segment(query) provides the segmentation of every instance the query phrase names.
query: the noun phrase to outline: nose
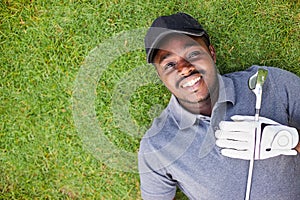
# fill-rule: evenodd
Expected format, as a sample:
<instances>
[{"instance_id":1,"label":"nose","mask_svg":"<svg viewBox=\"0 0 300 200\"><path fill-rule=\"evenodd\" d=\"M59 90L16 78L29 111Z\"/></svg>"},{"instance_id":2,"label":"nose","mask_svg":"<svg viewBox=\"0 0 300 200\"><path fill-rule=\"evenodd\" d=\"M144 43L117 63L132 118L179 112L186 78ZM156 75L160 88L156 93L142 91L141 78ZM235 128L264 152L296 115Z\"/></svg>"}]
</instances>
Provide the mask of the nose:
<instances>
[{"instance_id":1,"label":"nose","mask_svg":"<svg viewBox=\"0 0 300 200\"><path fill-rule=\"evenodd\" d=\"M178 63L177 69L179 74L182 76L187 76L191 74L195 69L194 65L191 64L191 63L184 59L181 59Z\"/></svg>"}]
</instances>

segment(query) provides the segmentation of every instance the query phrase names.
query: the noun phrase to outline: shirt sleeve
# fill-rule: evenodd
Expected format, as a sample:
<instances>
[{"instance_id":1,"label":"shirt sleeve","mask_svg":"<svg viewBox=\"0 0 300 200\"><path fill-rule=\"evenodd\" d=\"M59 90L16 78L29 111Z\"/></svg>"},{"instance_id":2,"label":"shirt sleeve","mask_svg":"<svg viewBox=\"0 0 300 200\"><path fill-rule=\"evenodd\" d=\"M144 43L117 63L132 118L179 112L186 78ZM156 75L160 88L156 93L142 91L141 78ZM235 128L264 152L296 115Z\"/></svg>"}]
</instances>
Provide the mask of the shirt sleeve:
<instances>
[{"instance_id":1,"label":"shirt sleeve","mask_svg":"<svg viewBox=\"0 0 300 200\"><path fill-rule=\"evenodd\" d=\"M287 88L289 97L289 124L294 127L300 130L300 78L295 75L291 77L290 77L289 81L291 81L293 87Z\"/></svg>"},{"instance_id":2,"label":"shirt sleeve","mask_svg":"<svg viewBox=\"0 0 300 200\"><path fill-rule=\"evenodd\" d=\"M294 127L300 130L300 78L296 75L290 72L285 70L280 69L273 74L274 78L274 85L277 85L278 91L277 89L278 94L284 95L283 97L282 95L282 100L287 98L286 110L287 108L288 120L288 125L292 127ZM283 101L281 102L277 102L279 103L283 103Z\"/></svg>"},{"instance_id":3,"label":"shirt sleeve","mask_svg":"<svg viewBox=\"0 0 300 200\"><path fill-rule=\"evenodd\" d=\"M147 159L147 154L142 153L141 149L138 156L140 183L142 199L147 200L171 200L175 197L176 189L176 181L172 180L171 176L168 173L165 167L158 168L159 164L160 163L151 163L156 161ZM140 149L143 148L143 145L141 145Z\"/></svg>"}]
</instances>

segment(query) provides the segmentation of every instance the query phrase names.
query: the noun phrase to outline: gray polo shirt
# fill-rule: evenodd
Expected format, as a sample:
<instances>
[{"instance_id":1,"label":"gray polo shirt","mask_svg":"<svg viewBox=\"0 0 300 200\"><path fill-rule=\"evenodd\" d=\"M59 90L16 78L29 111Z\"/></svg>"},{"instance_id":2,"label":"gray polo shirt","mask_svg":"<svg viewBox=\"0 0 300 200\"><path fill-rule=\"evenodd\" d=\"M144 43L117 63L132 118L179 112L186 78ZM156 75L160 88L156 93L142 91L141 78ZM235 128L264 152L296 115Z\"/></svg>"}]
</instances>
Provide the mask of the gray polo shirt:
<instances>
[{"instance_id":1,"label":"gray polo shirt","mask_svg":"<svg viewBox=\"0 0 300 200\"><path fill-rule=\"evenodd\" d=\"M192 114L181 107L173 95L168 106L154 122L141 141L139 153L139 167L142 198L146 200L173 199L178 186L190 199L227 200L235 200L244 199L247 181L249 161L225 157L220 154L220 150L215 144L214 131L218 129L218 125L221 120L230 120L230 117L237 114L255 116L255 94L248 89L248 80L257 70L258 66L253 66L247 70L219 76L220 90L218 101L214 107L211 118L207 118ZM280 156L254 162L254 167L250 200L293 200L300 199L300 154L296 156ZM261 115L285 125L293 126L300 130L300 78L291 73L277 68L265 67L269 72L267 79L263 87L263 91Z\"/></svg>"}]
</instances>

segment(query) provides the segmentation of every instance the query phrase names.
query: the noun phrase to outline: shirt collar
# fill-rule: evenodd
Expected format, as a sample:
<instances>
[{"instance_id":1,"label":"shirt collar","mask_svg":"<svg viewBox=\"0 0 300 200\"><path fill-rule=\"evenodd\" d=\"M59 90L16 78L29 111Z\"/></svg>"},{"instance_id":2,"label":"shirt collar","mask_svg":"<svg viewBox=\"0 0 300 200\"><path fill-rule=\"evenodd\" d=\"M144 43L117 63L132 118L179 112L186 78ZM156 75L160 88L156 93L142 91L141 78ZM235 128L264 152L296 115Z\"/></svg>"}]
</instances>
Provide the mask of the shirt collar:
<instances>
[{"instance_id":1,"label":"shirt collar","mask_svg":"<svg viewBox=\"0 0 300 200\"><path fill-rule=\"evenodd\" d=\"M188 111L180 105L177 99L173 94L171 97L171 99L169 105L169 109L172 114L172 115L178 126L181 130L192 126L195 123L197 115L194 114Z\"/></svg>"},{"instance_id":2,"label":"shirt collar","mask_svg":"<svg viewBox=\"0 0 300 200\"><path fill-rule=\"evenodd\" d=\"M235 97L234 86L233 81L229 78L225 76L218 75L219 83L219 89L220 87L219 94L218 103L229 102L231 102L234 106L235 102Z\"/></svg>"},{"instance_id":3,"label":"shirt collar","mask_svg":"<svg viewBox=\"0 0 300 200\"><path fill-rule=\"evenodd\" d=\"M177 124L180 130L191 127L196 122L197 116L197 115L190 112L183 108L179 103L177 99L174 95L172 95L168 107L169 110ZM219 86L220 87L219 94L218 103L231 102L234 106L235 102L235 98L234 87L232 80L230 78L219 75L218 74Z\"/></svg>"}]
</instances>

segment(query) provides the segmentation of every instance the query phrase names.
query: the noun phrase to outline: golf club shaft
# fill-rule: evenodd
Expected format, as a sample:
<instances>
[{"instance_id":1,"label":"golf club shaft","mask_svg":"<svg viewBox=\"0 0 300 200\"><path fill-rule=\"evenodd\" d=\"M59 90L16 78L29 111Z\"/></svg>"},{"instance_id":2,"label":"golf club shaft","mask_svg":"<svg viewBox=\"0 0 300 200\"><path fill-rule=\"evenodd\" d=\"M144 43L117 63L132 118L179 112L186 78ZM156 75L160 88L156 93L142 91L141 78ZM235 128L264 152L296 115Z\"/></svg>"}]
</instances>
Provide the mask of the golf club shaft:
<instances>
[{"instance_id":1,"label":"golf club shaft","mask_svg":"<svg viewBox=\"0 0 300 200\"><path fill-rule=\"evenodd\" d=\"M255 121L259 121L259 113L260 109L256 109L255 117Z\"/></svg>"},{"instance_id":2,"label":"golf club shaft","mask_svg":"<svg viewBox=\"0 0 300 200\"><path fill-rule=\"evenodd\" d=\"M252 182L252 177L254 165L255 155L255 145L254 143L253 151L253 155L251 159L250 158L249 166L247 182L247 186L246 191L245 200L249 200L250 199L250 195ZM255 121L258 122L259 120L259 115L260 109L256 109L255 117ZM257 133L257 127L255 130L254 140L255 142L258 138L257 137L258 134ZM261 103L261 98L257 99L260 100L259 103L260 105Z\"/></svg>"},{"instance_id":3,"label":"golf club shaft","mask_svg":"<svg viewBox=\"0 0 300 200\"><path fill-rule=\"evenodd\" d=\"M250 199L250 195L252 180L253 169L254 163L254 158L251 158L249 165L248 175L247 184L245 199L245 200L249 200Z\"/></svg>"},{"instance_id":4,"label":"golf club shaft","mask_svg":"<svg viewBox=\"0 0 300 200\"><path fill-rule=\"evenodd\" d=\"M249 200L250 199L250 195L252 182L252 178L254 165L255 155L255 150L256 146L254 143L253 151L253 155L251 159L250 158L249 166L247 182L247 186L246 191L245 200ZM260 121L259 120L259 115L261 104L262 88L259 88L257 93L256 94L257 98L256 99L255 119L256 122ZM257 136L261 134L257 134L257 127L255 130L254 140L256 143L256 140L261 140Z\"/></svg>"}]
</instances>

